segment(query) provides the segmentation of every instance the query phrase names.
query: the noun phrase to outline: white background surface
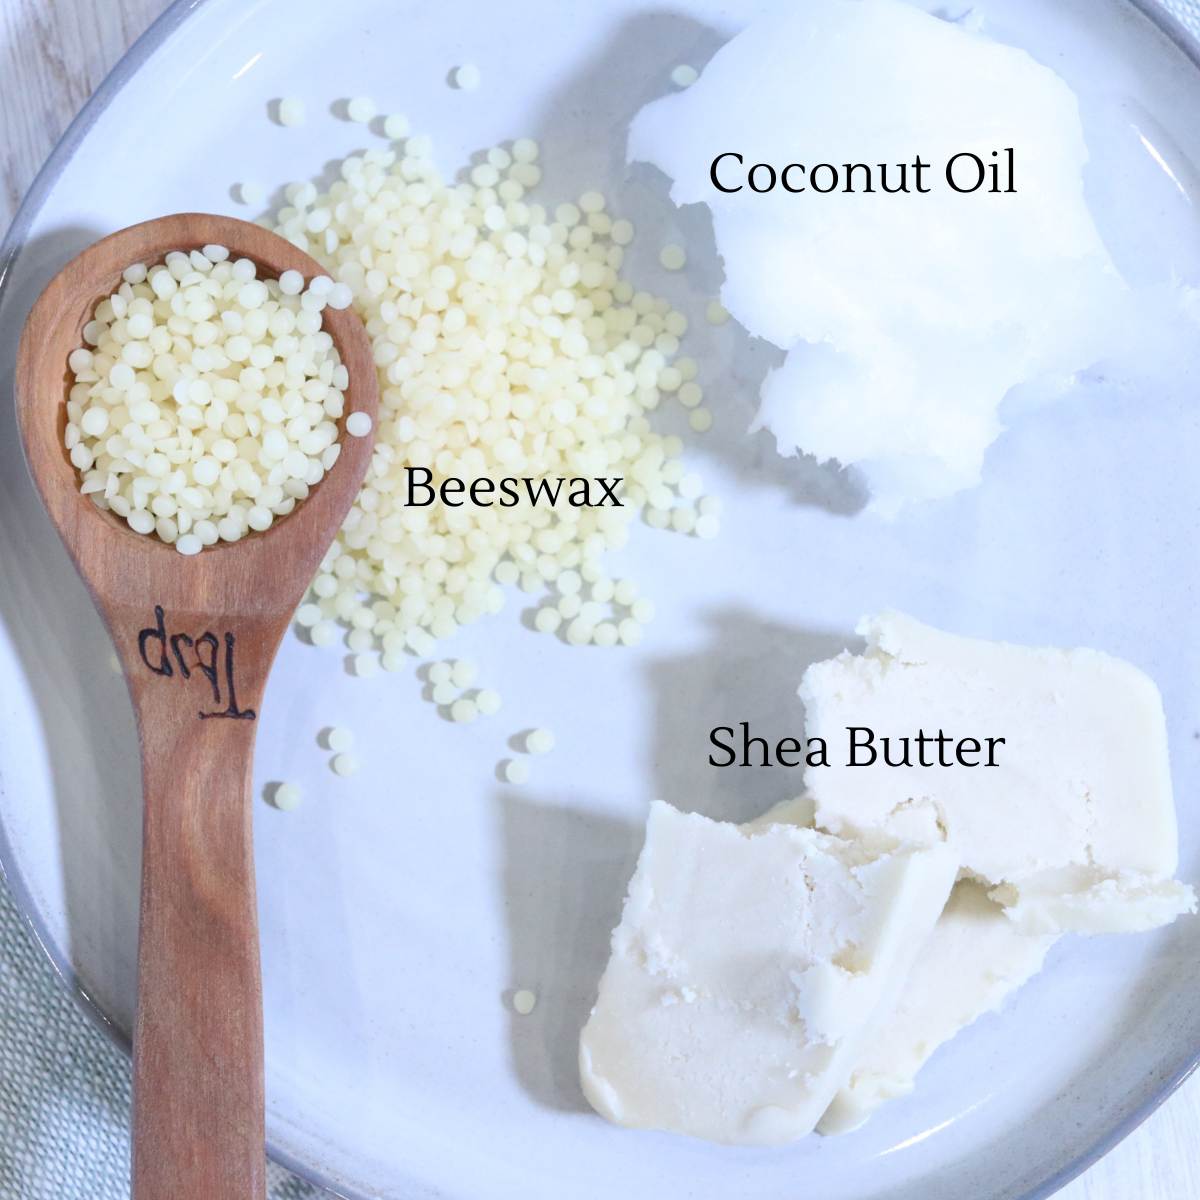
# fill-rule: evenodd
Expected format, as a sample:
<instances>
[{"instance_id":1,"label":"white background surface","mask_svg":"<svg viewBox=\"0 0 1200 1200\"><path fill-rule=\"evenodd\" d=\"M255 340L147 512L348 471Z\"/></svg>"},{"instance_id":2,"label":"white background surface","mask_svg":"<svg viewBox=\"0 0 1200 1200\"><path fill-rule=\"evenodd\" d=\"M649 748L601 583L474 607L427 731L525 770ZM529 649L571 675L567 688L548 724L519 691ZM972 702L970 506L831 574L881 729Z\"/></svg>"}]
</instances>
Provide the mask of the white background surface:
<instances>
[{"instance_id":1,"label":"white background surface","mask_svg":"<svg viewBox=\"0 0 1200 1200\"><path fill-rule=\"evenodd\" d=\"M0 198L0 223L6 224L23 190L65 124L118 55L162 7L153 0L31 0L0 0L0 108L2 112L3 194ZM1069 1200L1183 1200L1200 1194L1200 1137L1200 1081L1193 1081L1122 1145L1079 1180L1059 1194Z\"/></svg>"}]
</instances>

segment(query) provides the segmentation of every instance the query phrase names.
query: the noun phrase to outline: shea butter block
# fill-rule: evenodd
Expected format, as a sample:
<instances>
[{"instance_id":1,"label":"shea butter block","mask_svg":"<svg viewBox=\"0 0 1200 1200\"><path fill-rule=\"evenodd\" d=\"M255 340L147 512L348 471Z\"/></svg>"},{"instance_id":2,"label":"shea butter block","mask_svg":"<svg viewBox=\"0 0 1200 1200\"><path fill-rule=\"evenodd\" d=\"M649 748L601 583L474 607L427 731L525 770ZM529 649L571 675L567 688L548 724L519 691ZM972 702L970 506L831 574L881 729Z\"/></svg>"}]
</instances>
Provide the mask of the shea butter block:
<instances>
[{"instance_id":1,"label":"shea butter block","mask_svg":"<svg viewBox=\"0 0 1200 1200\"><path fill-rule=\"evenodd\" d=\"M780 1144L809 1134L849 1077L870 1034L895 1004L899 988L943 909L957 873L957 856L948 846L912 847L875 838L853 843L810 829L781 825L750 828L715 822L656 802L595 1007L580 1039L580 1071L585 1094L600 1114L621 1125L678 1132L725 1143Z\"/></svg>"},{"instance_id":2,"label":"shea butter block","mask_svg":"<svg viewBox=\"0 0 1200 1200\"><path fill-rule=\"evenodd\" d=\"M821 1134L841 1134L859 1127L882 1103L911 1093L920 1070L935 1051L976 1019L1000 1009L1010 994L1040 970L1056 935L1024 933L979 883L965 878L956 884L945 907L903 981L897 981L894 1005L876 1021L850 1074L816 1127ZM812 827L815 815L810 794L778 804L743 829L762 829L779 824Z\"/></svg>"},{"instance_id":3,"label":"shea butter block","mask_svg":"<svg viewBox=\"0 0 1200 1200\"><path fill-rule=\"evenodd\" d=\"M1195 907L1193 891L1172 878L1177 865L1176 826L1163 709L1156 685L1133 665L1092 649L1040 649L954 636L893 612L861 622L858 631L868 641L865 654L843 654L807 669L800 689L808 736L843 737L848 726L870 729L877 754L871 765L847 766L844 760L808 774L818 826L845 837L880 831L912 840L946 840L958 850L964 871L987 884L1019 927L1032 933L1128 931L1153 927ZM919 726L926 730L965 730L1004 739L994 767L888 765L903 762L903 742Z\"/></svg>"},{"instance_id":4,"label":"shea butter block","mask_svg":"<svg viewBox=\"0 0 1200 1200\"><path fill-rule=\"evenodd\" d=\"M868 1040L849 1078L817 1126L822 1134L844 1133L860 1126L882 1103L911 1093L920 1068L937 1049L977 1019L1000 1008L1009 995L1040 970L1056 935L1023 933L987 895L985 887L968 879L957 884L943 913L905 981L896 1005Z\"/></svg>"}]
</instances>

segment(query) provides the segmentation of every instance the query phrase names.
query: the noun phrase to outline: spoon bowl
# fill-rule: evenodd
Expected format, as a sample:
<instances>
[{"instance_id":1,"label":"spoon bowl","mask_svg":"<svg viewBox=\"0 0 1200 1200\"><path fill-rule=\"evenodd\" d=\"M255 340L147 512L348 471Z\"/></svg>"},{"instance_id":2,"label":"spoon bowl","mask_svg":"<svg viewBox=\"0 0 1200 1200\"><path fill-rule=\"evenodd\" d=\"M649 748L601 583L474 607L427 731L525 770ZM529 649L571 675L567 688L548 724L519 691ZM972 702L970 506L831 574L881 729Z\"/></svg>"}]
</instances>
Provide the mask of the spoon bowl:
<instances>
[{"instance_id":1,"label":"spoon bowl","mask_svg":"<svg viewBox=\"0 0 1200 1200\"><path fill-rule=\"evenodd\" d=\"M136 712L141 750L144 803L137 1012L134 1036L133 1192L136 1200L248 1200L265 1196L262 1009L251 835L251 769L257 718L269 670L288 624L357 494L370 461L374 437L347 436L344 419L354 411L377 417L377 382L369 338L352 310L324 310L323 321L349 374L338 458L306 498L267 530L187 556L153 535L139 534L80 492L80 478L65 449L66 399L72 382L67 360L98 303L116 290L129 264L155 265L169 252L218 244L254 262L262 279L295 269L308 281L324 272L314 258L260 226L228 217L186 212L123 229L85 249L53 278L30 311L20 339L15 386L19 429L34 484L113 638Z\"/></svg>"},{"instance_id":2,"label":"spoon bowl","mask_svg":"<svg viewBox=\"0 0 1200 1200\"><path fill-rule=\"evenodd\" d=\"M369 340L353 310L323 310L323 328L330 334L349 375L345 412L339 423L342 450L336 462L304 501L264 533L251 533L234 543L219 542L196 556L182 555L153 535L134 534L118 516L99 508L79 490L79 476L65 449L66 395L72 383L66 357L83 342L82 331L98 304L119 287L124 269L134 263L159 264L168 252L218 244L254 262L262 279L296 269L308 280L325 272L315 260L283 238L249 222L223 216L186 213L155 219L121 230L93 244L60 270L35 303L22 333L17 366L17 414L27 460L42 499L97 604L111 605L117 599L143 606L151 580L172 605L206 595L209 579L220 579L220 598L224 600L237 579L236 610L247 615L276 611L282 601L295 609L360 486L373 448L373 438L345 436L344 418L356 410L376 418L377 387ZM103 602L95 588L103 580Z\"/></svg>"}]
</instances>

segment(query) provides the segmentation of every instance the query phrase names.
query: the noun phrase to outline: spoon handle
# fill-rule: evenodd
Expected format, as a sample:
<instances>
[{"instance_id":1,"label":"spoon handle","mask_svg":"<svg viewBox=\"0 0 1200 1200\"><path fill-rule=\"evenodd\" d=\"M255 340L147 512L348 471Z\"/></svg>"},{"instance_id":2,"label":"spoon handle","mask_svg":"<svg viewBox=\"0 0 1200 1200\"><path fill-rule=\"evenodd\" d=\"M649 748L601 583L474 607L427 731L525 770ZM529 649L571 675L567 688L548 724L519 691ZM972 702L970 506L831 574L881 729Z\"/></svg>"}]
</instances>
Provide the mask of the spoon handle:
<instances>
[{"instance_id":1,"label":"spoon handle","mask_svg":"<svg viewBox=\"0 0 1200 1200\"><path fill-rule=\"evenodd\" d=\"M142 739L144 810L137 1006L134 1042L133 1191L134 1200L261 1200L265 1193L263 1046L261 984L252 846L251 773L256 721L244 704L258 701L259 686L235 700L233 715L208 702L213 696L173 681L175 691L131 679Z\"/></svg>"}]
</instances>

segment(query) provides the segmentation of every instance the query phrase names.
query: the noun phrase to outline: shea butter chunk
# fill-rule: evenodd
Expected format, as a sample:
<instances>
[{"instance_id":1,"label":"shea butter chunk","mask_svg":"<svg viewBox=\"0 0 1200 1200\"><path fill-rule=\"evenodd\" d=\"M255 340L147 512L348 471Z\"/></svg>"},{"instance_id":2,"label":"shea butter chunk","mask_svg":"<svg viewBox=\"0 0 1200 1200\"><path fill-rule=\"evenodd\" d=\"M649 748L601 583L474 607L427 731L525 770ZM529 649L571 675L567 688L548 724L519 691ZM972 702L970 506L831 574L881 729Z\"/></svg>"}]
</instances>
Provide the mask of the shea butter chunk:
<instances>
[{"instance_id":1,"label":"shea butter chunk","mask_svg":"<svg viewBox=\"0 0 1200 1200\"><path fill-rule=\"evenodd\" d=\"M895 1006L881 1015L864 1044L853 1071L816 1127L822 1134L839 1134L859 1127L882 1103L911 1093L918 1072L937 1049L978 1018L1001 1008L1007 997L1041 969L1047 953L1057 939L1055 934L1028 934L1019 929L999 904L988 898L986 886L964 879L956 884L943 911L895 996ZM780 824L811 827L815 817L813 798L809 794L780 803L742 828L749 831Z\"/></svg>"},{"instance_id":2,"label":"shea butter chunk","mask_svg":"<svg viewBox=\"0 0 1200 1200\"><path fill-rule=\"evenodd\" d=\"M1056 935L1023 933L977 882L965 880L957 884L929 939L923 946L905 982L895 1008L872 1034L848 1079L817 1126L822 1134L844 1133L861 1125L880 1104L912 1092L919 1069L940 1046L981 1016L1000 1008L1008 996L1040 970Z\"/></svg>"},{"instance_id":3,"label":"shea butter chunk","mask_svg":"<svg viewBox=\"0 0 1200 1200\"><path fill-rule=\"evenodd\" d=\"M726 1143L780 1144L810 1133L852 1071L874 1023L893 1006L897 990L940 914L955 878L957 858L947 847L887 849L844 841L813 830L776 825L757 832L683 813L656 801L595 1007L581 1037L580 1066L584 1091L598 1112L620 1125L673 1131Z\"/></svg>"},{"instance_id":4,"label":"shea butter chunk","mask_svg":"<svg viewBox=\"0 0 1200 1200\"><path fill-rule=\"evenodd\" d=\"M1156 685L1135 666L1093 649L1040 649L961 637L937 631L899 613L864 620L857 630L868 642L863 655L845 653L807 669L801 687L808 738L823 737L831 748L830 766L808 772L818 826L845 837L879 830L910 840L946 838L961 855L963 869L986 883L1021 928L1034 933L1128 931L1164 923L1196 905L1192 889L1176 882L1177 839L1164 714ZM994 766L979 765L917 766L915 738L922 732L956 739L994 740ZM851 767L850 729L861 730Z\"/></svg>"}]
</instances>

